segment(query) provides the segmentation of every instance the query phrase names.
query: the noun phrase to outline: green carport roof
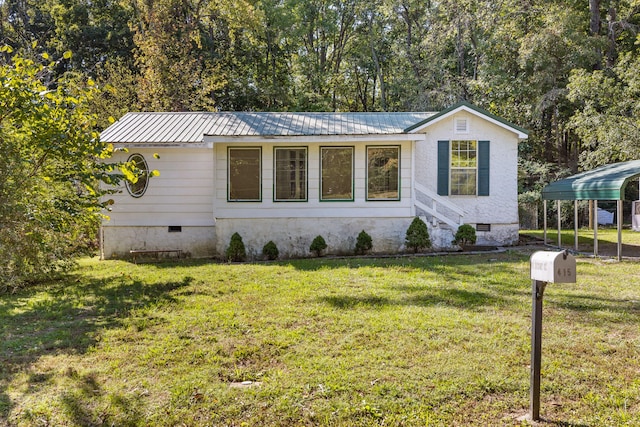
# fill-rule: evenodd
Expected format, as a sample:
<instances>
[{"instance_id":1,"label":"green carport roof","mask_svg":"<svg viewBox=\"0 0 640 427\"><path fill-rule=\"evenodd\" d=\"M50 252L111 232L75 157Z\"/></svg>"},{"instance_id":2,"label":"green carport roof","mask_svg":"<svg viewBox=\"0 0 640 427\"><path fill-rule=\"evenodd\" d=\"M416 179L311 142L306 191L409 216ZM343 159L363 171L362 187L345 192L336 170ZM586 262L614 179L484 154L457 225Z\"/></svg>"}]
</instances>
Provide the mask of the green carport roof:
<instances>
[{"instance_id":1,"label":"green carport roof","mask_svg":"<svg viewBox=\"0 0 640 427\"><path fill-rule=\"evenodd\" d=\"M635 160L607 165L563 179L545 186L542 191L542 198L546 200L624 200L624 190L627 183L630 179L640 176L640 160Z\"/></svg>"}]
</instances>

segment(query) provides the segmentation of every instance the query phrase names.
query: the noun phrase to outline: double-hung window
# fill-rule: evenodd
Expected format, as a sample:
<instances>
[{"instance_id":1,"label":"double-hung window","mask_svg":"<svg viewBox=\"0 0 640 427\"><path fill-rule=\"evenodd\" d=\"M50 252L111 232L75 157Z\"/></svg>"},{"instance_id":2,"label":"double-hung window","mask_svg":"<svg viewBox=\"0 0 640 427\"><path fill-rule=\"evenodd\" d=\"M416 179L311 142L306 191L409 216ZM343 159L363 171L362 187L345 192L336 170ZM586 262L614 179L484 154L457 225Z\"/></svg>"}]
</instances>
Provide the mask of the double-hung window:
<instances>
[{"instance_id":1,"label":"double-hung window","mask_svg":"<svg viewBox=\"0 0 640 427\"><path fill-rule=\"evenodd\" d=\"M452 141L438 141L437 193L442 196L457 195L465 195L490 196L490 141L462 140L454 140Z\"/></svg>"},{"instance_id":2,"label":"double-hung window","mask_svg":"<svg viewBox=\"0 0 640 427\"><path fill-rule=\"evenodd\" d=\"M477 169L477 142L470 140L453 140L451 144L451 195L476 195Z\"/></svg>"},{"instance_id":3,"label":"double-hung window","mask_svg":"<svg viewBox=\"0 0 640 427\"><path fill-rule=\"evenodd\" d=\"M396 146L388 147L377 147L369 146L367 149L367 200L400 200L399 185L399 160L400 147Z\"/></svg>"},{"instance_id":4,"label":"double-hung window","mask_svg":"<svg viewBox=\"0 0 640 427\"><path fill-rule=\"evenodd\" d=\"M275 201L307 201L307 148L285 148L277 147L274 149L275 159L274 175L275 183Z\"/></svg>"},{"instance_id":5,"label":"double-hung window","mask_svg":"<svg viewBox=\"0 0 640 427\"><path fill-rule=\"evenodd\" d=\"M320 150L320 201L350 201L354 200L353 185L354 156L354 147L321 147Z\"/></svg>"},{"instance_id":6,"label":"double-hung window","mask_svg":"<svg viewBox=\"0 0 640 427\"><path fill-rule=\"evenodd\" d=\"M253 147L231 148L228 148L228 201L261 201L261 148Z\"/></svg>"}]
</instances>

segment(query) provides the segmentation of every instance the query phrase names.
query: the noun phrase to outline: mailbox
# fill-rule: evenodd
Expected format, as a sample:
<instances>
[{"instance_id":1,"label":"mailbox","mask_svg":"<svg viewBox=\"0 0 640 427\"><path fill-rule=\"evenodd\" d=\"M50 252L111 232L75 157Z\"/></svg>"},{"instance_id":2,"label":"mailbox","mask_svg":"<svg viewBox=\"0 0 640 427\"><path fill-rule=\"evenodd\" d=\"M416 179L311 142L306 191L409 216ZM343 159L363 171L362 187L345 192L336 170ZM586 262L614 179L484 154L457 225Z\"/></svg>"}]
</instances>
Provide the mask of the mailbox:
<instances>
[{"instance_id":1,"label":"mailbox","mask_svg":"<svg viewBox=\"0 0 640 427\"><path fill-rule=\"evenodd\" d=\"M576 283L576 259L565 251L560 252L538 251L533 254L530 259L531 275L531 279L551 283Z\"/></svg>"},{"instance_id":2,"label":"mailbox","mask_svg":"<svg viewBox=\"0 0 640 427\"><path fill-rule=\"evenodd\" d=\"M576 259L566 251L561 252L539 251L533 254L530 259L532 286L532 307L531 362L530 414L531 421L540 421L540 388L542 324L542 317L543 295L547 283L576 283Z\"/></svg>"}]
</instances>

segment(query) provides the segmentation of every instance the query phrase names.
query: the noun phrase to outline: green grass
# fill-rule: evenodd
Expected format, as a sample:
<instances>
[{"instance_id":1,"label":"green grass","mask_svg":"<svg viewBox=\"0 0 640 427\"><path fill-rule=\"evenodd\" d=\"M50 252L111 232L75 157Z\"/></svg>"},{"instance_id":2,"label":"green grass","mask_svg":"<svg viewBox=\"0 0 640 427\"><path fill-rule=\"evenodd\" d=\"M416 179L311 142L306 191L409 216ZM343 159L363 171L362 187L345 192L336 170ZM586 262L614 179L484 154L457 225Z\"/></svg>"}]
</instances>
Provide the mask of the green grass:
<instances>
[{"instance_id":1,"label":"green grass","mask_svg":"<svg viewBox=\"0 0 640 427\"><path fill-rule=\"evenodd\" d=\"M0 425L116 425L121 426L240 425L408 425L527 425L517 419L528 412L529 384L531 292L527 253L513 251L500 254L378 259L320 259L258 264L218 264L201 261L134 265L127 262L83 260L73 278L0 297ZM549 285L545 295L542 372L542 416L553 426L640 426L640 264L579 258L577 284Z\"/></svg>"},{"instance_id":2,"label":"green grass","mask_svg":"<svg viewBox=\"0 0 640 427\"><path fill-rule=\"evenodd\" d=\"M616 228L607 227L598 229L598 254L604 256L617 256L617 249L618 233ZM634 257L640 257L640 232L636 232L629 229L622 229L622 241L623 245L622 252L623 256ZM591 229L582 228L578 230L578 243L580 252L593 253L594 247L594 231ZM569 248L574 249L575 239L575 233L573 229L570 230L561 230L561 241L564 248ZM547 243L551 245L557 245L558 237L557 229L547 229ZM521 236L535 237L537 239L543 239L544 234L542 230L527 230L520 232Z\"/></svg>"}]
</instances>

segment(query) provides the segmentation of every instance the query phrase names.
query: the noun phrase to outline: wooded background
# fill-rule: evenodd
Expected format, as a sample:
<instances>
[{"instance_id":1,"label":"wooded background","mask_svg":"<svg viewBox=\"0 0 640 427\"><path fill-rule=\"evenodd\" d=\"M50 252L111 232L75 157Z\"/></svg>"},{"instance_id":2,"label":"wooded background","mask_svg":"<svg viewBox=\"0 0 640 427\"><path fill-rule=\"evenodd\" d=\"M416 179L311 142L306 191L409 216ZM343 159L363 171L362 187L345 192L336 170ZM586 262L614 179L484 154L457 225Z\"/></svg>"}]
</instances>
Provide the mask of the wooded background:
<instances>
[{"instance_id":1,"label":"wooded background","mask_svg":"<svg viewBox=\"0 0 640 427\"><path fill-rule=\"evenodd\" d=\"M90 78L105 90L91 104L101 128L108 126L110 116L118 118L127 111L247 110L252 111L436 111L465 99L531 131L529 139L520 145L520 200L535 199L541 186L548 181L585 168L639 157L640 66L639 49L640 0L477 0L105 0L0 0L0 44L10 45L14 51L41 62L56 61L52 73L42 78L53 87L62 75L76 74L80 83ZM0 60L6 64L13 53L5 52ZM63 56L66 51L74 52L70 59Z\"/></svg>"}]
</instances>

